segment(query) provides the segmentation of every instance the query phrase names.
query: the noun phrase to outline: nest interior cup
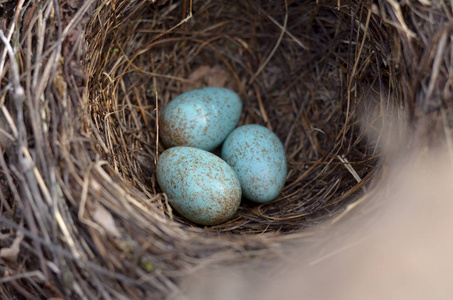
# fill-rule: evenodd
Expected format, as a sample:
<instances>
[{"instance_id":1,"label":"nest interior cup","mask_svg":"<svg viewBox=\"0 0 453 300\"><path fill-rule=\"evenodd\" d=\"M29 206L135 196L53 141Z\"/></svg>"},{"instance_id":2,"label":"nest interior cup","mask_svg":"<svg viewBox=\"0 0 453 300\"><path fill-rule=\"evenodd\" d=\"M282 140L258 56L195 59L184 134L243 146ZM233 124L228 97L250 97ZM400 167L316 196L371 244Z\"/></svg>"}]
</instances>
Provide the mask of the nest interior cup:
<instances>
[{"instance_id":1,"label":"nest interior cup","mask_svg":"<svg viewBox=\"0 0 453 300\"><path fill-rule=\"evenodd\" d=\"M0 75L1 173L0 221L2 233L0 258L6 262L0 266L0 273L19 276L0 287L0 296L6 299L25 297L81 299L93 298L163 299L179 293L178 282L185 275L206 265L236 263L267 257L299 240L304 229L338 214L348 204L366 194L365 185L380 173L380 158L386 118L395 106L403 112L392 117L416 124L421 119L432 128L437 127L436 111L447 110L446 122L450 122L452 86L450 53L451 7L444 3L430 6L427 2L399 4L393 1L364 2L360 1L195 1L45 0L39 1L0 2ZM235 215L227 222L213 226L197 226L174 212L156 183L155 166L164 148L159 141L159 112L180 93L209 86L230 88L240 96L244 106L238 125L257 124L267 127L277 135L285 148L288 170L285 186L276 200L262 205L243 200ZM431 14L436 16L437 23L425 22Z\"/></svg>"},{"instance_id":2,"label":"nest interior cup","mask_svg":"<svg viewBox=\"0 0 453 300\"><path fill-rule=\"evenodd\" d=\"M117 165L123 177L140 183L140 188L152 194L160 193L153 180L153 166L159 152L163 151L162 142L156 150L158 120L155 116L173 99L184 91L207 86L227 87L237 92L245 104L239 125L255 123L266 126L278 135L284 145L288 160L289 173L284 190L275 202L257 207L245 201L232 221L214 228L235 233L260 233L264 230L289 232L303 228L312 220L332 212L366 183L376 162L376 154L365 145L360 128L355 121L361 98L349 95L347 78L355 58L356 46L342 40L364 38L352 32L347 22L336 24L341 13L307 1L302 4L280 2L271 4L246 2L234 5L213 1L204 4L195 2L192 8L193 18L182 24L178 23L188 16L182 5L160 3L145 5L129 19L118 19L119 24L110 30L98 32L92 29L87 39L104 41L101 48L95 43L87 49L92 77L90 91L93 111L91 115L98 127L100 141L109 152L100 151L111 165ZM338 155L353 163L358 176L365 179L359 183L342 164ZM312 18L331 19L333 23L329 25L310 23ZM374 75L361 74L370 85ZM103 22L109 22L111 14L101 15ZM362 49L364 55L371 55L372 48ZM159 17L161 26L149 20ZM184 223L184 219L175 214L174 219ZM95 21L89 25L97 26Z\"/></svg>"}]
</instances>

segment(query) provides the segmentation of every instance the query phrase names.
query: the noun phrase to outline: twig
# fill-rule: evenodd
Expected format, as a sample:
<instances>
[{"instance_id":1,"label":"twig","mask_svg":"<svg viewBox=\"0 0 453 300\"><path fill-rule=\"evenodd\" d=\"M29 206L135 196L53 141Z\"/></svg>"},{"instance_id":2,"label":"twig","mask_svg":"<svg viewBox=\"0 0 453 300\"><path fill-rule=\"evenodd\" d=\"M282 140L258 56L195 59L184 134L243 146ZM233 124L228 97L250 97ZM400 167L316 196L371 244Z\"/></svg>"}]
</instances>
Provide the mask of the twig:
<instances>
[{"instance_id":1,"label":"twig","mask_svg":"<svg viewBox=\"0 0 453 300\"><path fill-rule=\"evenodd\" d=\"M259 108L264 122L269 130L273 131L272 125L270 124L268 116L265 109L262 101L260 91L259 93L259 89L255 84L254 88L255 88L256 95L258 102Z\"/></svg>"},{"instance_id":2,"label":"twig","mask_svg":"<svg viewBox=\"0 0 453 300\"><path fill-rule=\"evenodd\" d=\"M351 165L347 159L342 155L337 155L337 158L342 162L344 167L351 173L358 183L360 183L362 180L358 174L355 170ZM367 190L365 186L362 186L362 189L365 194Z\"/></svg>"},{"instance_id":3,"label":"twig","mask_svg":"<svg viewBox=\"0 0 453 300\"><path fill-rule=\"evenodd\" d=\"M20 226L1 215L0 216L0 222L4 223L18 231L21 231L26 237L47 248L53 252L60 254L65 257L79 264L80 268L86 268L103 275L112 278L128 283L138 285L141 283L139 281L126 275L121 274L102 267L88 260L76 257L66 250L54 244L43 239L37 235Z\"/></svg>"},{"instance_id":4,"label":"twig","mask_svg":"<svg viewBox=\"0 0 453 300\"><path fill-rule=\"evenodd\" d=\"M274 47L269 55L263 63L252 77L249 83L253 83L257 77L263 70L269 62L277 50L280 45L281 42L287 26L288 16L288 8L287 1L285 0L285 17L283 27L279 37Z\"/></svg>"},{"instance_id":5,"label":"twig","mask_svg":"<svg viewBox=\"0 0 453 300\"><path fill-rule=\"evenodd\" d=\"M36 277L40 280L38 281L44 282L47 280L46 279L42 272L37 270L35 271L33 271L21 273L9 276L6 276L0 279L0 283L4 284L5 283L16 280L25 278Z\"/></svg>"},{"instance_id":6,"label":"twig","mask_svg":"<svg viewBox=\"0 0 453 300\"><path fill-rule=\"evenodd\" d=\"M279 23L271 16L265 12L262 8L259 8L260 12L262 13L271 21L280 29L284 31L284 33L285 33L296 42L299 46L305 50L307 49L307 46L303 43L290 32L286 29L286 26L283 26Z\"/></svg>"},{"instance_id":7,"label":"twig","mask_svg":"<svg viewBox=\"0 0 453 300\"><path fill-rule=\"evenodd\" d=\"M5 44L9 44L9 42L14 32L15 26L16 22L17 23L20 12L24 3L24 0L20 0L17 5L16 10L15 18L11 22L10 27L7 34L7 39L5 36L5 40L1 39ZM0 76L2 75L5 61L6 54L8 50L6 46L1 53L0 56Z\"/></svg>"},{"instance_id":8,"label":"twig","mask_svg":"<svg viewBox=\"0 0 453 300\"><path fill-rule=\"evenodd\" d=\"M440 68L439 68L441 63L444 59L444 53L445 47L447 40L448 34L447 36L448 31L444 30L440 38L436 48L437 49L435 57L432 66L432 70L429 83L427 92L425 97L425 101L427 101L431 96L435 88L435 86L438 81L438 79Z\"/></svg>"},{"instance_id":9,"label":"twig","mask_svg":"<svg viewBox=\"0 0 453 300\"><path fill-rule=\"evenodd\" d=\"M156 111L155 115L156 121L156 149L155 156L156 154L155 163L157 165L159 154L159 108L158 97L158 93L156 89L154 91L155 95L155 99Z\"/></svg>"},{"instance_id":10,"label":"twig","mask_svg":"<svg viewBox=\"0 0 453 300\"><path fill-rule=\"evenodd\" d=\"M12 75L11 80L13 84L13 97L14 97L16 101L20 101L23 102L25 98L25 93L23 88L20 83L20 77L19 68L15 58L14 50L13 49L9 43L8 39L5 36L2 30L0 28L0 38L3 43L4 43L6 52L7 52L10 58Z\"/></svg>"}]
</instances>

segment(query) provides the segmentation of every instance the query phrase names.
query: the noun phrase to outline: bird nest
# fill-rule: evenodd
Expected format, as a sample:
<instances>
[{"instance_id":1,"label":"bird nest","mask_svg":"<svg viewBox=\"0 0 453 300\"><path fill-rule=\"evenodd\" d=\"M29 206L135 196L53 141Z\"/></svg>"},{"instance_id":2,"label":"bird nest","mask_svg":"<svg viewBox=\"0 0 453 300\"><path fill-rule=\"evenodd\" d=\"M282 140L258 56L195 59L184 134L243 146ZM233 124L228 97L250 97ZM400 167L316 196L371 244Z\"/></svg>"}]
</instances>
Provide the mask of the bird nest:
<instances>
[{"instance_id":1,"label":"bird nest","mask_svg":"<svg viewBox=\"0 0 453 300\"><path fill-rule=\"evenodd\" d=\"M397 2L393 1L228 1L102 0L32 1L0 1L1 150L0 255L0 296L5 299L47 299L52 297L70 299L155 299L170 298L179 292L178 283L186 275L208 265L219 265L271 258L278 252L289 251L304 238L304 230L332 217L342 216L347 205L371 193L381 175L387 118L408 124L409 131L422 126L428 134L432 128L451 123L451 100L453 96L452 4L444 1ZM254 123L266 126L278 135L285 147L289 170L285 186L278 199L265 205L244 201L232 219L220 225L202 227L191 223L173 211L156 183L154 170L159 155L164 149L158 139L159 113L178 93L207 86L227 87L237 92L244 103L239 125Z\"/></svg>"}]
</instances>

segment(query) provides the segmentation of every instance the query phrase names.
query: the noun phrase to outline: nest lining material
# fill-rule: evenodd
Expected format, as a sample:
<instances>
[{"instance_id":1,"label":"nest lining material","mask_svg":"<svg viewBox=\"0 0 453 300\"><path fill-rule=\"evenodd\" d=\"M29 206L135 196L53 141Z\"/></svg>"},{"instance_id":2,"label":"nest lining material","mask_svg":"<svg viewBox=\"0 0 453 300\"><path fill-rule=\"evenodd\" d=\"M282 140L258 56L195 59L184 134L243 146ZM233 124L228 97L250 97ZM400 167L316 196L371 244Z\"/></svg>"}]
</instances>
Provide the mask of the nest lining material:
<instances>
[{"instance_id":1,"label":"nest lining material","mask_svg":"<svg viewBox=\"0 0 453 300\"><path fill-rule=\"evenodd\" d=\"M291 171L282 197L272 204L259 206L244 204L234 220L215 228L223 231L263 233L263 223L271 231L284 231L299 230L307 218L325 214L345 198L344 193L352 188L351 194L360 189L359 185L337 157L343 155L354 164L359 161L358 173L362 179L371 172L376 159L360 142L362 137L354 120L355 108L348 111L343 97L341 76L346 77L335 66L342 63L347 65L348 45L333 39L328 47L339 50L337 56L326 57L324 52L313 53L313 59L307 61L308 47L301 40L311 43L310 34L318 47L329 42L316 32L308 33L304 23L288 26L288 32L297 32L300 37L289 38L280 31L276 19L265 13L265 9L285 15L284 5L273 7L258 7L248 4L232 7L219 2L194 7L198 20L167 33L157 40L155 36L161 31L154 29L154 25L142 25L141 21L124 23L125 29L116 34L116 39L124 40L119 48L116 41L104 42L101 51L109 65L91 71L95 77L91 82L99 85L93 89L91 113L96 131L104 134L99 137L99 150L107 161L125 177L130 178L152 195L159 191L153 179L153 162L156 158L156 122L154 109L157 95L159 107L163 107L180 92L208 84L227 86L238 92L244 101L244 111L240 124L258 123L267 126L279 135L287 151ZM96 59L99 49L88 50L93 67L101 66ZM288 9L288 19L296 20L300 11ZM344 25L340 32L346 40L351 31ZM338 27L325 28L326 34L334 36ZM98 31L93 30L94 36L88 36L90 40L102 39ZM316 62L324 58L327 64L318 70ZM255 11L261 12L256 20L248 17ZM333 13L324 11L325 18L335 18ZM167 22L167 32L178 20ZM315 14L316 4L305 8ZM147 14L155 15L161 13L158 9ZM164 6L164 15L171 15ZM244 17L236 16L238 9ZM275 46L269 44L269 40L274 41ZM351 107L359 107L355 102ZM190 78L196 78L192 84Z\"/></svg>"},{"instance_id":2,"label":"nest lining material","mask_svg":"<svg viewBox=\"0 0 453 300\"><path fill-rule=\"evenodd\" d=\"M379 169L379 138L367 143L361 123L381 138L381 124L393 106L402 107L402 118L414 126L421 123L427 128L437 127L439 110L447 123L452 100L451 47L451 7L446 2L398 4L393 1L369 2L291 1L243 1L234 4L221 1L74 1L50 1L1 3L0 27L3 31L0 62L2 126L1 185L1 267L3 275L0 295L7 299L63 297L70 299L130 299L165 298L178 293L178 279L207 265L269 257L289 249L304 237L303 229L333 216L353 200L363 196L366 185ZM173 212L154 181L154 166L162 147L157 147L158 111L180 92L205 86L223 86L236 90L243 100L244 111L239 124L258 123L271 129L281 138L287 152L289 172L285 188L278 200L260 206L244 201L236 216L225 224L203 228L193 225ZM359 116L365 112L364 122L359 123ZM377 106L377 113L365 115Z\"/></svg>"}]
</instances>

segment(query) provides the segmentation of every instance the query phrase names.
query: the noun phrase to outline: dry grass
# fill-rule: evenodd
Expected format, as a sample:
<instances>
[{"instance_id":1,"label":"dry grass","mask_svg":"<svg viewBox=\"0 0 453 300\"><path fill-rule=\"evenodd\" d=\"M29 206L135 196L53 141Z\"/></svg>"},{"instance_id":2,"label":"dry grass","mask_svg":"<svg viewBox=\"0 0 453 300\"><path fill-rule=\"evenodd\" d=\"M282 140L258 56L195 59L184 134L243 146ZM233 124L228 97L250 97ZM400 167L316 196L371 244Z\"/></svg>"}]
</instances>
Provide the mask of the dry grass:
<instances>
[{"instance_id":1,"label":"dry grass","mask_svg":"<svg viewBox=\"0 0 453 300\"><path fill-rule=\"evenodd\" d=\"M0 52L2 151L0 158L2 193L0 205L2 273L0 295L7 298L58 297L72 299L153 299L168 298L178 293L179 279L208 265L274 257L291 250L293 244L306 238L303 230L338 214L355 199L360 199L372 177L378 178L386 161L380 159L384 131L387 115L397 122L408 122L410 130L425 130L428 144L450 133L453 67L451 3L445 1L401 5L394 1L383 1L373 4L357 1L342 3L335 1L242 1L234 4L222 1L86 1L59 1L1 3L0 27L3 31ZM173 212L154 180L154 166L162 147L158 145L158 111L181 91L206 85L228 86L238 92L245 104L240 124L256 123L268 126L280 137L285 146L290 170L283 193L275 202L258 206L244 201L234 219L224 224L203 228L193 225ZM367 128L373 138L366 141L363 128ZM358 117L372 111L363 120ZM416 142L409 139L403 146Z\"/></svg>"}]
</instances>

